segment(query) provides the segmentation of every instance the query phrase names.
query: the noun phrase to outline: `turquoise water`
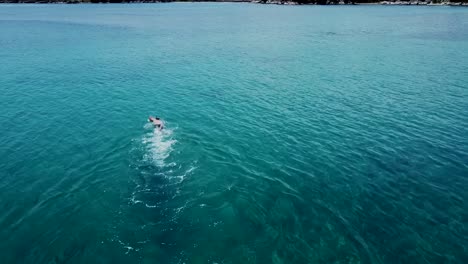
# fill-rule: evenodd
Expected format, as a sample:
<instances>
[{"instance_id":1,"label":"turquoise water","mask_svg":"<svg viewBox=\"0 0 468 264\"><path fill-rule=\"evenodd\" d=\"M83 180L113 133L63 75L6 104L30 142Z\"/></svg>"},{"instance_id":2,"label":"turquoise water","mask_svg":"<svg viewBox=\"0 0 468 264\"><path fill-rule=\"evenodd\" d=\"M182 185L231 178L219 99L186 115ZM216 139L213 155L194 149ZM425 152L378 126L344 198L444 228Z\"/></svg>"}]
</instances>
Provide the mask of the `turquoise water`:
<instances>
[{"instance_id":1,"label":"turquoise water","mask_svg":"<svg viewBox=\"0 0 468 264\"><path fill-rule=\"evenodd\" d=\"M468 263L468 17L467 8L358 6L336 7L198 3L194 4L94 5L0 5L0 258L5 263ZM145 121L149 115L160 115L168 128L158 133Z\"/></svg>"}]
</instances>

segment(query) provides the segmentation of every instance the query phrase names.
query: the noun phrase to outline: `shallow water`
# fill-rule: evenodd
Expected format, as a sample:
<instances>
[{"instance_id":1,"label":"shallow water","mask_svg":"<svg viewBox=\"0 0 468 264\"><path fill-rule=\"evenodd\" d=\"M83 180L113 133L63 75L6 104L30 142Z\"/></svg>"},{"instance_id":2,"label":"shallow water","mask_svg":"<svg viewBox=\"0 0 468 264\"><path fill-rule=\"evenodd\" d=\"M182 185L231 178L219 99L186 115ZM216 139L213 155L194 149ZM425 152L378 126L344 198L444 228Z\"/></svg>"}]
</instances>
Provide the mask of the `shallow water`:
<instances>
[{"instance_id":1,"label":"shallow water","mask_svg":"<svg viewBox=\"0 0 468 264\"><path fill-rule=\"evenodd\" d=\"M0 258L5 263L468 263L468 195L468 8L359 6L335 7L205 3L179 4L90 5L0 5ZM149 114L164 117L167 129L158 132L145 122Z\"/></svg>"}]
</instances>

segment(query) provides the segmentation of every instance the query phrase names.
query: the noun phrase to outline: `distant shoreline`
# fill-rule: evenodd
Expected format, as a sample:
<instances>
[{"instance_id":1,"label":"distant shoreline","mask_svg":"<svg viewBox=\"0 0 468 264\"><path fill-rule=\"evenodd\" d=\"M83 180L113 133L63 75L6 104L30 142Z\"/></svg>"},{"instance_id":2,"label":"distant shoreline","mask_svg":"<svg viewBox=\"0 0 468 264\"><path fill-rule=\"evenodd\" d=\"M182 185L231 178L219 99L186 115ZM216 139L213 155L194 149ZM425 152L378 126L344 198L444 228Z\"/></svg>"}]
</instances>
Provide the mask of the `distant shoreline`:
<instances>
[{"instance_id":1,"label":"distant shoreline","mask_svg":"<svg viewBox=\"0 0 468 264\"><path fill-rule=\"evenodd\" d=\"M64 0L55 1L53 0L35 0L31 1L13 0L0 0L0 4L120 4L158 3L172 3L176 2L181 3L246 3L264 4L285 5L385 5L408 6L461 6L468 7L468 2L452 2L445 1L441 2L411 1L396 1L358 2L351 0L306 0L291 1L287 0L230 0L198 1L164 0L137 0L133 1L123 0Z\"/></svg>"}]
</instances>

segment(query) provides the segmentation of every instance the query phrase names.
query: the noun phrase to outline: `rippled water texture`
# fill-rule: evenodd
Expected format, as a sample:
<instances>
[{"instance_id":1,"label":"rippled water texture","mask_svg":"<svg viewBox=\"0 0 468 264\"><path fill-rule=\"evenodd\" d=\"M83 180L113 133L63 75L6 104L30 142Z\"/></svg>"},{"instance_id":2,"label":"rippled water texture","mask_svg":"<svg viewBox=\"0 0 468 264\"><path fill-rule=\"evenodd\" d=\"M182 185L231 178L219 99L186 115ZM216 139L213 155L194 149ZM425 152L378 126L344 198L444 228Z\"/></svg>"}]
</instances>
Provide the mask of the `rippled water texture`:
<instances>
[{"instance_id":1,"label":"rippled water texture","mask_svg":"<svg viewBox=\"0 0 468 264\"><path fill-rule=\"evenodd\" d=\"M72 5L0 5L0 258L2 263L299 263L468 263L468 8L358 6L336 7L198 3L194 4ZM166 129L157 132L147 121L148 115L160 115L166 122Z\"/></svg>"}]
</instances>

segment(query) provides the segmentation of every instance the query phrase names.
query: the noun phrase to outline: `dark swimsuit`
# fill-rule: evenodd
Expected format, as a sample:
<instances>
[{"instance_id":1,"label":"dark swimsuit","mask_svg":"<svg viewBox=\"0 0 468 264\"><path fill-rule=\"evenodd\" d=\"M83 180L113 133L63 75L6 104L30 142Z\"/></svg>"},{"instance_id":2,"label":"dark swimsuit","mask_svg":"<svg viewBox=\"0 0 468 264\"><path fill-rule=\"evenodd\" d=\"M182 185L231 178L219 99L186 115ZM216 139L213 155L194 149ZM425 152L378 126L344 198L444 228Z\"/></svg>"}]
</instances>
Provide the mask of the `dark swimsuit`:
<instances>
[{"instance_id":1,"label":"dark swimsuit","mask_svg":"<svg viewBox=\"0 0 468 264\"><path fill-rule=\"evenodd\" d=\"M154 120L149 119L151 120L149 121L155 125L155 127L162 129L163 129L163 128L162 124L156 124L152 121Z\"/></svg>"}]
</instances>

